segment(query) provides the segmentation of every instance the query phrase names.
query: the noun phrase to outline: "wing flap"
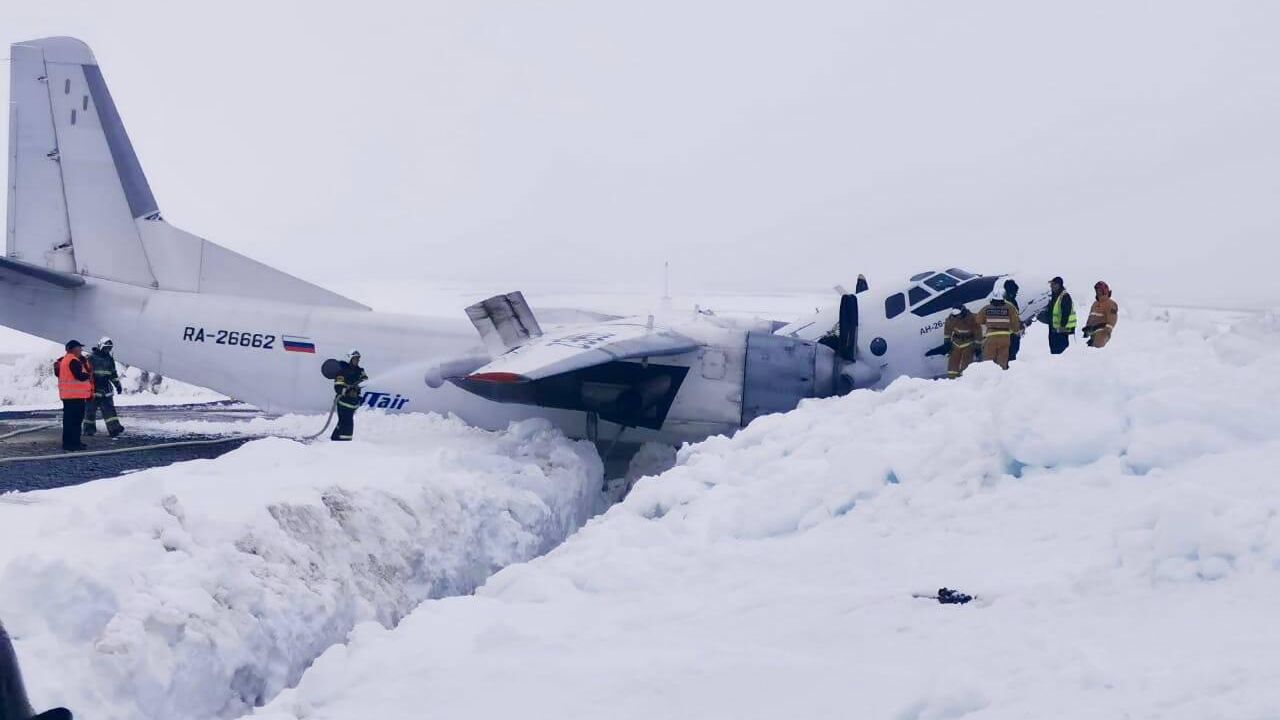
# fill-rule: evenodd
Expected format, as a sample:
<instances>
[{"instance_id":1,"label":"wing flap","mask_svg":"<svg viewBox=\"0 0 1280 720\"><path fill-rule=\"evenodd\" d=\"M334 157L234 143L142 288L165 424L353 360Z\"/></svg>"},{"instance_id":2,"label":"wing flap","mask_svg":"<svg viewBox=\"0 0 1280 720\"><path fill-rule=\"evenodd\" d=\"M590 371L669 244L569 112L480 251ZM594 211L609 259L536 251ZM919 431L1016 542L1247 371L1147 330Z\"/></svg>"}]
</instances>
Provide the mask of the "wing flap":
<instances>
[{"instance_id":1,"label":"wing flap","mask_svg":"<svg viewBox=\"0 0 1280 720\"><path fill-rule=\"evenodd\" d=\"M471 381L508 383L538 380L619 360L676 355L696 350L698 345L694 340L670 330L649 328L646 324L619 322L586 327L568 328L552 334L546 334L508 352L463 378Z\"/></svg>"}]
</instances>

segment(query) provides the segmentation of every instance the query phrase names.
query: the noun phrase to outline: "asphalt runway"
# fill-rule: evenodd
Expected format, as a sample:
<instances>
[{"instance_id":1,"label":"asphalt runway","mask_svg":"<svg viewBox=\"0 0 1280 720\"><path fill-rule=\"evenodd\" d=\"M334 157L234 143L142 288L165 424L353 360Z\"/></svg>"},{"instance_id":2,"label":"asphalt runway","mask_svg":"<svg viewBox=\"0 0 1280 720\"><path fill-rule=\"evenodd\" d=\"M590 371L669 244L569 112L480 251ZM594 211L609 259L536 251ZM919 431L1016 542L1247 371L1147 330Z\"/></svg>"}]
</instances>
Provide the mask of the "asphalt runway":
<instances>
[{"instance_id":1,"label":"asphalt runway","mask_svg":"<svg viewBox=\"0 0 1280 720\"><path fill-rule=\"evenodd\" d=\"M155 449L101 456L71 454L55 459L0 464L0 492L23 491L69 486L187 460L215 458L243 444L253 438L210 435L158 436L128 431L129 417L153 420L247 420L260 414L257 410L232 402L195 405L126 407L119 410L127 433L110 440L99 421L99 434L83 438L89 451L110 450L186 440L213 441L202 445ZM0 440L0 459L61 454L60 411L43 410L0 412L0 436L53 423L54 427L36 430Z\"/></svg>"}]
</instances>

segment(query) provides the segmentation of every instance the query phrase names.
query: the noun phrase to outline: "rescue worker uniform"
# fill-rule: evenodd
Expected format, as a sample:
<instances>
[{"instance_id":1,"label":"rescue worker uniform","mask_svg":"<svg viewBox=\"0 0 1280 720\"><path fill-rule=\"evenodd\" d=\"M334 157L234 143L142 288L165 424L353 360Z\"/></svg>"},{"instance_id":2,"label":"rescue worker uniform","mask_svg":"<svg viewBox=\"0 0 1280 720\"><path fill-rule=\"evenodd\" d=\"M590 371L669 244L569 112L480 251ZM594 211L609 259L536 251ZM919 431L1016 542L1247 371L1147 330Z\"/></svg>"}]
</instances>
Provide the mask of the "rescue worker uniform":
<instances>
[{"instance_id":1,"label":"rescue worker uniform","mask_svg":"<svg viewBox=\"0 0 1280 720\"><path fill-rule=\"evenodd\" d=\"M66 346L66 354L56 362L54 370L58 383L59 396L63 406L63 423L62 446L65 451L73 451L85 449L80 436L84 417L86 403L92 398L94 385L91 366L87 360L81 356L82 345L76 341L69 341Z\"/></svg>"},{"instance_id":2,"label":"rescue worker uniform","mask_svg":"<svg viewBox=\"0 0 1280 720\"><path fill-rule=\"evenodd\" d=\"M1070 294L1066 292L1062 279L1055 277L1051 283L1057 287L1053 291L1050 308L1039 317L1049 326L1048 337L1051 354L1061 354L1069 347L1070 337L1074 334L1077 324L1076 310Z\"/></svg>"},{"instance_id":3,"label":"rescue worker uniform","mask_svg":"<svg viewBox=\"0 0 1280 720\"><path fill-rule=\"evenodd\" d=\"M357 352L352 357L355 361L346 363L334 379L334 390L336 397L336 412L339 420L331 436L331 441L351 441L354 430L354 415L361 402L361 384L369 378L363 369L358 364L359 356Z\"/></svg>"},{"instance_id":4,"label":"rescue worker uniform","mask_svg":"<svg viewBox=\"0 0 1280 720\"><path fill-rule=\"evenodd\" d=\"M1022 323L1017 309L1002 298L993 297L988 305L977 314L976 323L981 330L983 359L994 361L1003 369L1008 369L1011 337L1022 331Z\"/></svg>"},{"instance_id":5,"label":"rescue worker uniform","mask_svg":"<svg viewBox=\"0 0 1280 720\"><path fill-rule=\"evenodd\" d=\"M1005 300L1013 306L1016 311L1020 314L1022 310L1017 298L1017 294L1020 288L1014 280L1010 279L1005 281L1003 285L1005 292ZM1009 358L1010 362L1015 361L1018 355L1023 334L1021 332L1010 336L1010 347Z\"/></svg>"},{"instance_id":6,"label":"rescue worker uniform","mask_svg":"<svg viewBox=\"0 0 1280 720\"><path fill-rule=\"evenodd\" d=\"M946 320L944 327L944 335L950 347L948 358L948 378L958 378L972 362L979 329L975 315L962 305L958 313L951 314Z\"/></svg>"},{"instance_id":7,"label":"rescue worker uniform","mask_svg":"<svg viewBox=\"0 0 1280 720\"><path fill-rule=\"evenodd\" d=\"M1094 286L1097 293L1097 298L1092 305L1087 323L1083 331L1088 340L1088 346L1096 348L1102 348L1106 346L1110 339L1118 317L1118 305L1111 297L1110 287L1104 282L1100 282Z\"/></svg>"},{"instance_id":8,"label":"rescue worker uniform","mask_svg":"<svg viewBox=\"0 0 1280 720\"><path fill-rule=\"evenodd\" d=\"M83 425L83 434L89 436L96 435L96 419L100 410L110 436L114 438L123 433L124 429L118 417L114 402L114 394L122 391L114 359L111 353L113 346L108 338L92 350L91 360L94 388L93 396L87 405Z\"/></svg>"}]
</instances>

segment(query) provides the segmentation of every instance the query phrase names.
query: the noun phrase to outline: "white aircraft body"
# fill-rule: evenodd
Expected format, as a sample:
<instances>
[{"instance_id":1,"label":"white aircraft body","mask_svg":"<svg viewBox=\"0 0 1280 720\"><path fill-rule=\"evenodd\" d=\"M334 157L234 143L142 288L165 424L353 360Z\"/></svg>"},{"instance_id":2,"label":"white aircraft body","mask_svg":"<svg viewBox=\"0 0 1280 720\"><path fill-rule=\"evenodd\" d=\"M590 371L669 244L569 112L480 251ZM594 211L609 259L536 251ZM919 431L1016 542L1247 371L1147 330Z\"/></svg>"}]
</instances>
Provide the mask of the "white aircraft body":
<instances>
[{"instance_id":1,"label":"white aircraft body","mask_svg":"<svg viewBox=\"0 0 1280 720\"><path fill-rule=\"evenodd\" d=\"M214 390L274 413L327 411L333 399L330 383L321 374L322 362L358 347L371 374L363 404L393 412L450 412L477 426L494 429L527 417L546 417L570 436L677 443L735 431L763 413L791 410L804 398L842 393L853 387L882 387L900 375L935 377L945 374L945 357L937 353L945 314L959 302L977 309L1001 276L976 276L956 270L918 275L909 287L883 295L847 295L792 325L735 322L698 313L674 322L624 317L543 330L519 293L496 296L466 309L471 324L382 313L180 230L164 220L90 48L73 38L47 38L12 45L6 257L0 258L0 324L52 340L112 338L120 361ZM1034 314L1045 307L1043 295L1024 309Z\"/></svg>"}]
</instances>

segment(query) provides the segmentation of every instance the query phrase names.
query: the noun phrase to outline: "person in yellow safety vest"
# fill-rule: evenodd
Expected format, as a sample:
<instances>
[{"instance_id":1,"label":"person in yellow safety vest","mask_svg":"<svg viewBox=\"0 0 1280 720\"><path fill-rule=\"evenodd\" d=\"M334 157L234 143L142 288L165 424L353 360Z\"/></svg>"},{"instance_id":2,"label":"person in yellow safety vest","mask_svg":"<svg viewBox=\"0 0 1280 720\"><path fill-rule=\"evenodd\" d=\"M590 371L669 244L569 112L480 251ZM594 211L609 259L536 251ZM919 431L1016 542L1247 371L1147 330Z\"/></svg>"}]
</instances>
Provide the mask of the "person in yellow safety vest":
<instances>
[{"instance_id":1,"label":"person in yellow safety vest","mask_svg":"<svg viewBox=\"0 0 1280 720\"><path fill-rule=\"evenodd\" d=\"M989 304L979 311L976 317L976 323L981 331L983 359L994 361L1003 369L1009 369L1009 354L1012 336L1022 331L1022 324L1018 310L1005 300L1004 289L997 287L991 295Z\"/></svg>"},{"instance_id":2,"label":"person in yellow safety vest","mask_svg":"<svg viewBox=\"0 0 1280 720\"><path fill-rule=\"evenodd\" d=\"M1052 297L1051 306L1037 317L1048 325L1048 338L1051 354L1061 354L1067 349L1077 326L1077 317L1072 297L1066 292L1063 279L1055 276L1049 283Z\"/></svg>"},{"instance_id":3,"label":"person in yellow safety vest","mask_svg":"<svg viewBox=\"0 0 1280 720\"><path fill-rule=\"evenodd\" d=\"M92 397L94 385L91 366L88 360L82 356L83 348L82 344L75 340L69 340L65 346L66 354L56 362L54 369L58 384L59 397L63 405L63 422L62 445L65 451L71 452L85 449L81 437L81 429L84 417L86 402Z\"/></svg>"},{"instance_id":4,"label":"person in yellow safety vest","mask_svg":"<svg viewBox=\"0 0 1280 720\"><path fill-rule=\"evenodd\" d=\"M1106 346L1110 339L1118 318L1118 305L1111 297L1112 293L1107 282L1099 281L1094 285L1096 298L1090 310L1088 322L1083 329L1083 334L1088 339L1088 347L1101 348Z\"/></svg>"},{"instance_id":5,"label":"person in yellow safety vest","mask_svg":"<svg viewBox=\"0 0 1280 720\"><path fill-rule=\"evenodd\" d=\"M361 384L369 378L360 365L361 356L358 350L353 349L349 354L346 364L334 379L335 404L338 421L331 436L331 441L351 441L354 430L354 415L361 402L362 394Z\"/></svg>"},{"instance_id":6,"label":"person in yellow safety vest","mask_svg":"<svg viewBox=\"0 0 1280 720\"><path fill-rule=\"evenodd\" d=\"M952 310L944 325L944 337L948 347L948 377L953 379L959 377L972 362L979 328L974 315L961 303Z\"/></svg>"}]
</instances>

